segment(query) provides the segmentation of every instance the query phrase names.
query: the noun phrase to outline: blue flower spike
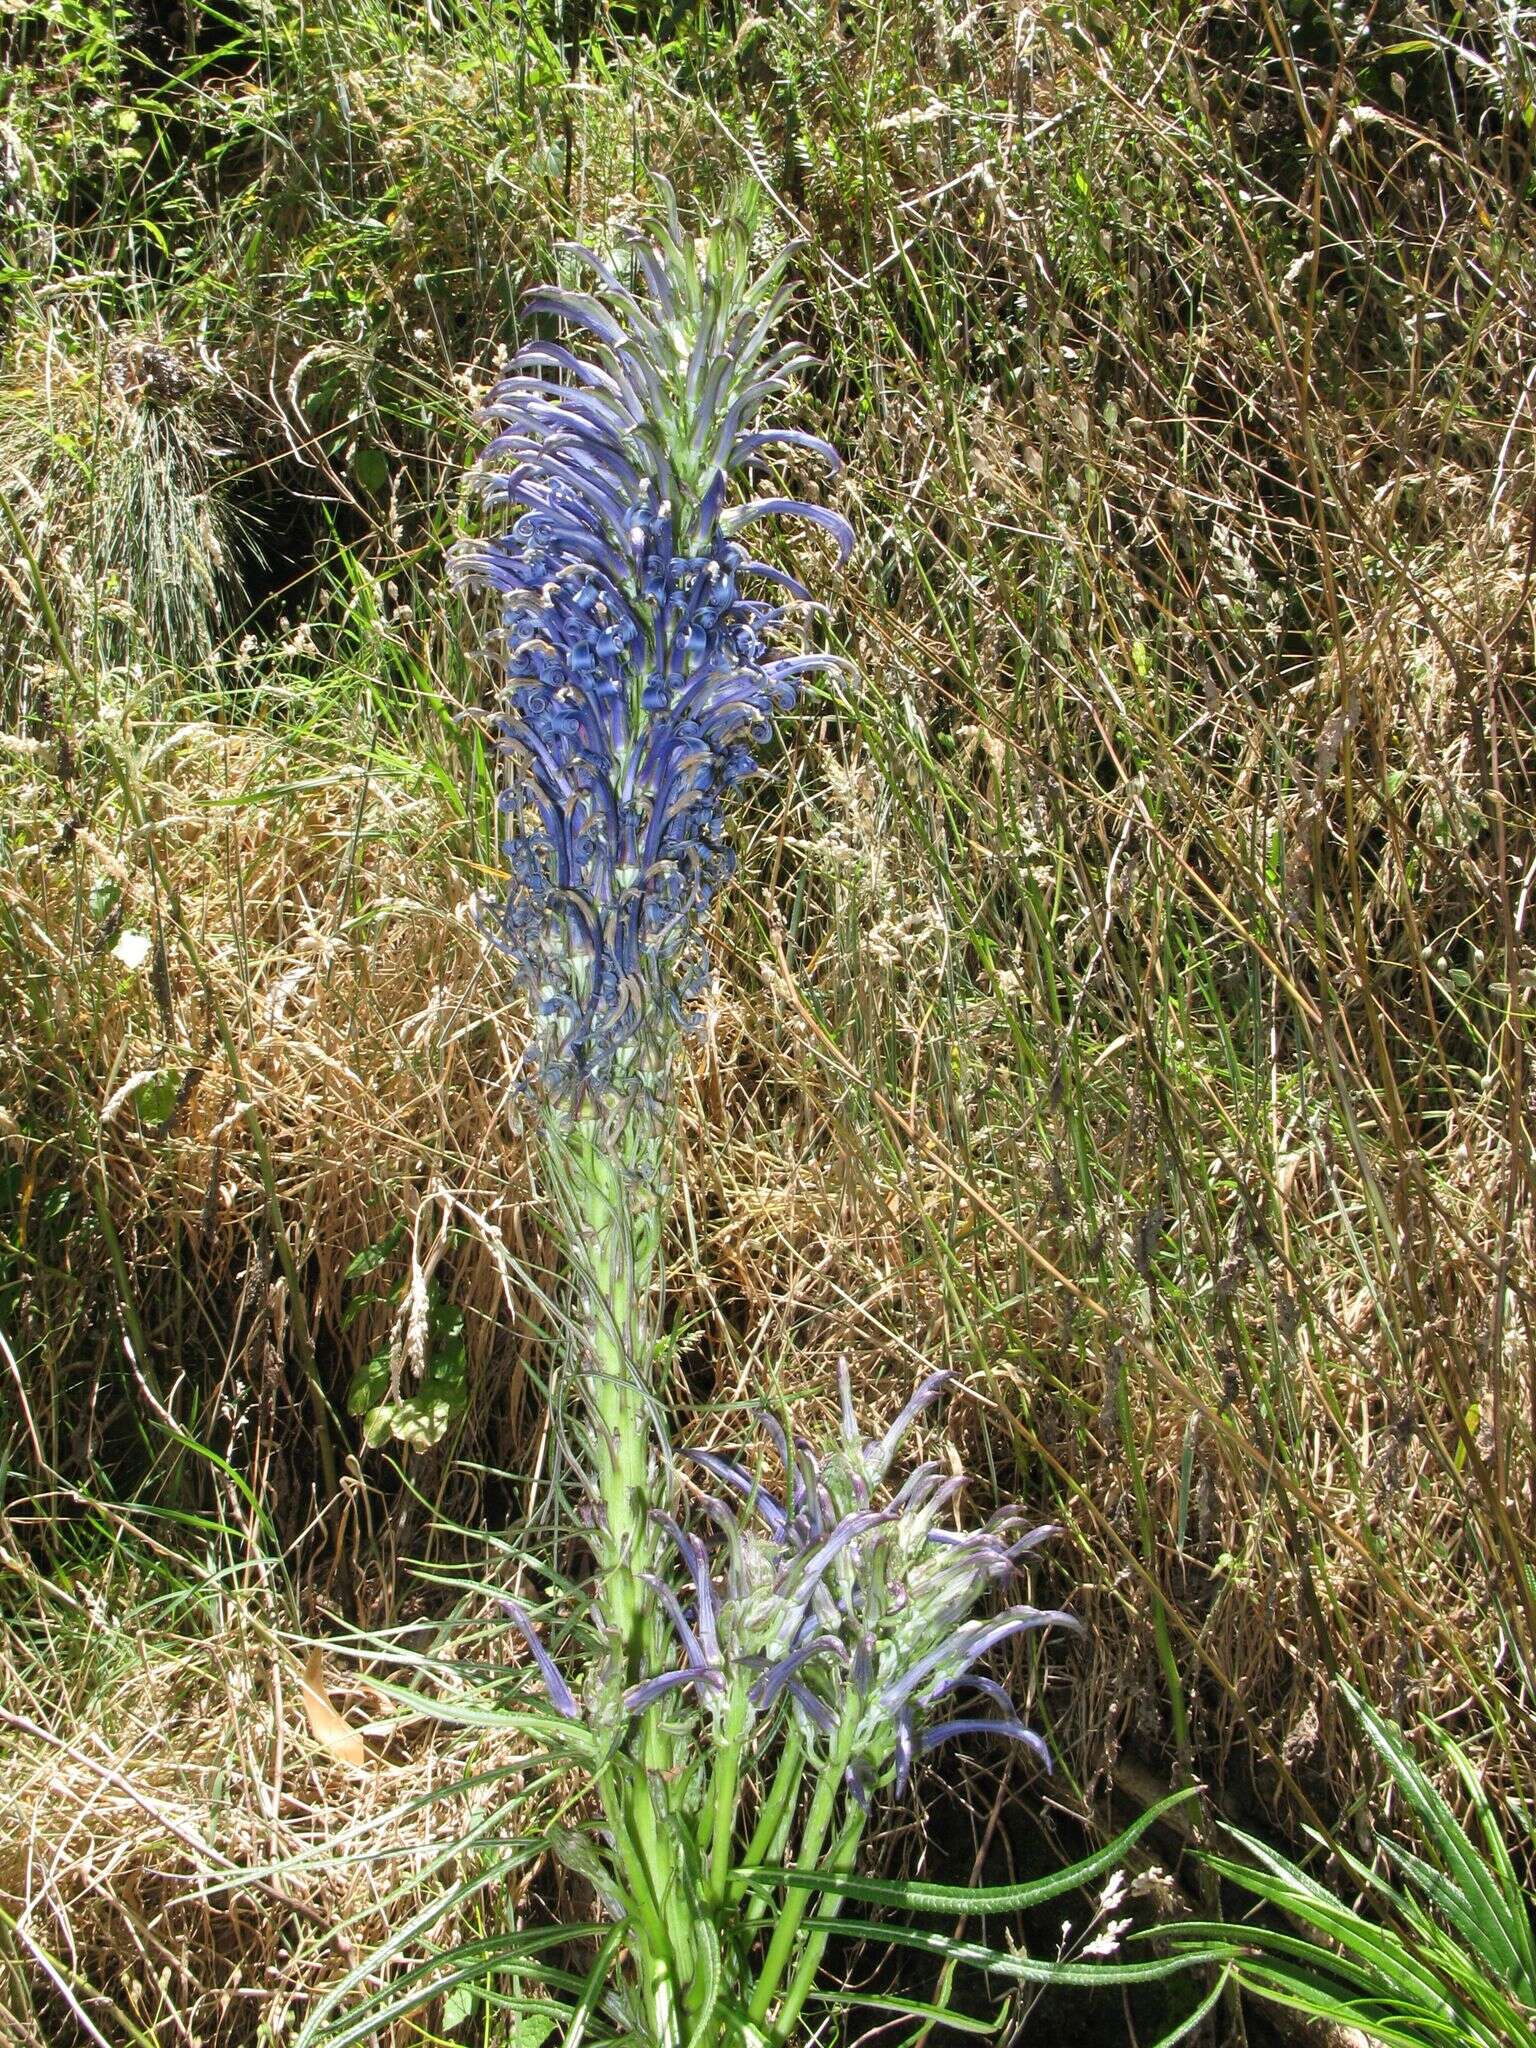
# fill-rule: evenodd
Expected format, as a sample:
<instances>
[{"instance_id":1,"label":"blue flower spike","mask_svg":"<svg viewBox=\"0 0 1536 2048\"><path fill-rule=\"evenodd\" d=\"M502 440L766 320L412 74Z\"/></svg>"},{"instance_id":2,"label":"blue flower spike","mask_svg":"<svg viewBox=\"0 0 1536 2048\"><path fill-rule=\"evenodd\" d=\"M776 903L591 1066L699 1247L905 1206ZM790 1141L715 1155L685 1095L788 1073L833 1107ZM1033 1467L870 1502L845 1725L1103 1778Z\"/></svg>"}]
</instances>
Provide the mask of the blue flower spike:
<instances>
[{"instance_id":1,"label":"blue flower spike","mask_svg":"<svg viewBox=\"0 0 1536 2048\"><path fill-rule=\"evenodd\" d=\"M1020 1743L1050 1769L1047 1744L1020 1719L1006 1688L974 1668L997 1647L1020 1635L1055 1626L1080 1627L1067 1612L1018 1603L986 1618L977 1612L994 1587L1014 1577L1024 1559L1056 1529L1050 1524L1015 1535L1022 1518L1016 1509L1003 1509L971 1532L938 1526L937 1517L966 1483L929 1462L918 1465L882 1507L873 1507L902 1438L950 1378L938 1373L923 1381L884 1436L866 1440L858 1430L846 1374L841 1390L841 1439L820 1458L769 1414L759 1417L789 1480L788 1508L745 1466L714 1451L694 1451L689 1460L729 1493L701 1499L721 1538L712 1566L700 1541L666 1518L700 1615L710 1615L716 1641L706 1652L693 1625L674 1611L674 1627L688 1663L633 1708L678 1687L708 1685L719 1700L729 1696L736 1671L746 1675L749 1706L765 1721L787 1700L810 1744L828 1748L839 1729L856 1723L847 1782L861 1804L882 1784L903 1796L915 1761L950 1740L982 1736ZM933 1711L957 1691L999 1709L995 1716L952 1706L944 1719Z\"/></svg>"},{"instance_id":2,"label":"blue flower spike","mask_svg":"<svg viewBox=\"0 0 1536 2048\"><path fill-rule=\"evenodd\" d=\"M777 418L811 359L796 342L780 343L790 250L755 278L751 233L738 221L694 242L662 182L663 222L616 252L569 246L565 288L529 297L530 332L484 408L491 435L477 468L485 530L455 550L455 575L489 615L485 649L496 678L505 892L486 920L532 1011L525 1075L570 1283L555 1404L588 1494L582 1534L594 1567L586 1660L574 1691L523 1608L505 1603L560 1728L552 1747L586 1763L601 1815L551 1841L619 1923L604 2021L650 2048L796 2042L836 1899L807 1924L812 1889L784 1886L771 1922L752 1866L848 1857L876 1800L903 1797L920 1762L951 1741L1007 1742L1051 1763L988 1657L1070 1616L1013 1597L1027 1559L1048 1534L1011 1507L961 1527L964 1477L930 1458L893 1477L908 1437L951 1376L928 1374L881 1433L864 1434L844 1365L834 1427L818 1442L759 1410L765 1458L699 1449L685 1490L667 1428L660 1361L674 1051L709 975L708 919L732 865L728 813L811 676L843 665L812 645L811 560L850 555L853 534L839 512L793 492L793 475L840 467L831 445ZM762 531L801 536L792 568L754 553Z\"/></svg>"},{"instance_id":3,"label":"blue flower spike","mask_svg":"<svg viewBox=\"0 0 1536 2048\"><path fill-rule=\"evenodd\" d=\"M658 180L667 218L651 242L634 241L615 265L580 244L565 253L593 279L591 291L537 291L526 312L564 327L572 341L532 340L515 355L483 413L495 432L479 463L481 499L504 529L455 549L457 580L489 598L495 622L487 649L503 689L496 734L507 769L501 806L509 888L493 927L533 1004L536 1075L545 1097L568 1106L660 1089L672 1033L708 974L702 929L733 861L725 836L726 807L810 673L842 665L804 645L810 594L796 576L751 557L738 537L768 519L810 524L830 535L843 562L854 539L846 520L825 506L782 495L743 495L744 476L786 458L837 470L837 453L814 435L759 421L812 359L795 344L770 345L788 298L787 250L760 280L750 276L747 232L728 226L697 247L685 238L671 190Z\"/></svg>"}]
</instances>

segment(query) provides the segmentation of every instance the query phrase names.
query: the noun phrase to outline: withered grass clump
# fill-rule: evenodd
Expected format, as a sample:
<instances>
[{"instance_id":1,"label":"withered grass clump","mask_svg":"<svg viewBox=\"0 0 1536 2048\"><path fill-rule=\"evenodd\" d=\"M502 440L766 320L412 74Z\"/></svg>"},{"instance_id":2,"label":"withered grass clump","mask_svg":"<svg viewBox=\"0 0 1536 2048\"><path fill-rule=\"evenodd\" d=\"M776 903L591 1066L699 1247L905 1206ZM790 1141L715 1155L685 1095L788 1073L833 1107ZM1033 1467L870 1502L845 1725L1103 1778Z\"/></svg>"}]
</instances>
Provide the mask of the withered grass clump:
<instances>
[{"instance_id":1,"label":"withered grass clump","mask_svg":"<svg viewBox=\"0 0 1536 2048\"><path fill-rule=\"evenodd\" d=\"M763 1392L828 1402L846 1357L862 1414L892 1415L921 1369L955 1367L962 1462L1067 1525L1035 1594L1071 1600L1091 1629L1028 1710L1062 1760L1053 1800L1103 1821L1189 1775L1220 1813L1300 1846L1307 1824L1352 1844L1379 1788L1331 1681L1342 1674L1407 1729L1438 1719L1477 1762L1525 1864L1536 1696L1536 1209L1530 1128L1536 820L1530 55L1498 11L1395 4L1371 19L1206 7L1110 21L1087 10L783 7L689 44L690 80L611 23L581 49L332 6L321 38L271 33L247 67L156 86L225 138L170 181L201 257L152 283L113 159L141 90L66 22L24 10L7 33L50 55L10 104L10 221L39 279L90 268L111 337L161 337L231 397L217 473L272 567L247 619L216 589L204 673L172 694L142 585L122 584L110 634L49 546L38 559L65 645L54 645L25 560L3 564L25 689L0 745L0 1370L6 1378L3 1597L7 1636L6 1830L39 1848L0 1874L0 1957L26 2045L72 2038L43 1951L152 2037L178 1998L206 2041L249 2039L289 1993L263 1879L223 1892L195 1856L228 1801L253 1864L276 1853L272 1745L298 1756L305 1723L212 1627L84 1628L72 1677L39 1679L38 1616L89 1598L125 1513L155 1512L163 1571L204 1585L202 1515L296 1578L285 1641L435 1616L463 1527L552 1509L562 1468L541 1395L546 1257L511 1085L524 1027L465 907L495 862L464 662L441 596L445 467L472 445L461 397L495 373L527 252L564 221L591 237L628 214L637 153L705 202L749 165L803 230L823 428L850 458L837 501L862 538L834 629L861 675L808 710L792 768L760 793L689 1083L669 1255L676 1384L703 1437L740 1444ZM1028 1856L1042 1789L981 1760L901 1850L960 1879ZM376 1406L434 1371L422 1298L463 1312L467 1406L400 1474L345 1407L362 1374ZM307 1873L294 1910L359 1927L329 1946L309 1918L306 1998L384 1937L346 1865ZM306 1844L345 1830L354 1782L330 1762L296 1795ZM8 316L8 376L36 385L55 302L41 291ZM446 1786L475 1743L440 1730L412 1764ZM491 107L496 137L461 178L467 110ZM401 1843L448 1840L444 1807Z\"/></svg>"},{"instance_id":2,"label":"withered grass clump","mask_svg":"<svg viewBox=\"0 0 1536 2048\"><path fill-rule=\"evenodd\" d=\"M425 1281L452 1271L475 1383L495 1417L487 1447L510 1444L524 1390L519 1361L528 1338L508 1312L506 1275L524 1245L525 1170L502 1107L516 1043L499 987L444 852L456 821L428 776L405 787L386 769L305 743L189 722L174 731L107 730L84 742L84 754L110 755L123 785L78 822L49 816L77 793L61 789L51 746L6 766L9 802L42 829L14 842L1 880L21 1034L0 1055L19 1247L36 1253L6 1330L21 1371L20 1416L40 1473L163 1475L179 1430L226 1457L278 1516L315 1507L316 1455L346 1456L335 1413L372 1349L404 1328L393 1295L413 1265ZM296 1392L319 1401L297 1446L290 1408ZM378 1276L364 1286L348 1278L357 1259ZM87 758L74 781L104 772Z\"/></svg>"},{"instance_id":3,"label":"withered grass clump","mask_svg":"<svg viewBox=\"0 0 1536 2048\"><path fill-rule=\"evenodd\" d=\"M33 570L41 570L57 598L55 625L67 621L85 665L131 670L146 693L162 704L207 681L221 617L238 590L249 534L229 485L229 454L212 428L217 386L191 357L129 328L88 341L56 319L28 340L0 391L0 482L18 525L0 579L7 601L0 642L6 670L0 708L8 728L48 721L58 652L39 612Z\"/></svg>"},{"instance_id":4,"label":"withered grass clump","mask_svg":"<svg viewBox=\"0 0 1536 2048\"><path fill-rule=\"evenodd\" d=\"M69 1581L35 1573L6 1536L0 1562L32 1595L30 1615L8 1638L0 1719L7 1762L0 1802L0 1969L8 1986L0 2040L178 2044L267 2042L295 2029L344 1971L371 1982L366 1958L411 1916L432 1927L495 1929L514 1908L511 1892L477 1882L494 1873L497 1837L524 1781L524 1754L510 1737L453 1727L379 1689L356 1657L298 1653L280 1573L227 1561L200 1581L124 1518L114 1531L111 1560ZM449 1707L468 1692L439 1661L421 1701ZM379 2040L421 2040L415 2025Z\"/></svg>"}]
</instances>

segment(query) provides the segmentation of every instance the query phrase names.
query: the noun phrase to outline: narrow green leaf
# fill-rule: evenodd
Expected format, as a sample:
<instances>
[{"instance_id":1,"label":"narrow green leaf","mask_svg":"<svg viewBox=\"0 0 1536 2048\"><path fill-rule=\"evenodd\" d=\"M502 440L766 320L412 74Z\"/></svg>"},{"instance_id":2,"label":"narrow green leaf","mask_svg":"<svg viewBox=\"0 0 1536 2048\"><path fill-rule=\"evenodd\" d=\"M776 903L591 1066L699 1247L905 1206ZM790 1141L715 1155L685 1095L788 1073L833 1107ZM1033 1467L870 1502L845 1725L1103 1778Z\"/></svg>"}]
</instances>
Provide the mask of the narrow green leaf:
<instances>
[{"instance_id":1,"label":"narrow green leaf","mask_svg":"<svg viewBox=\"0 0 1536 2048\"><path fill-rule=\"evenodd\" d=\"M628 1922L622 1922L612 1928L601 1945L586 1979L561 2048L579 2048L592 2016L607 1986L614 1959L628 1930Z\"/></svg>"},{"instance_id":2,"label":"narrow green leaf","mask_svg":"<svg viewBox=\"0 0 1536 2048\"><path fill-rule=\"evenodd\" d=\"M1234 1965L1229 1961L1222 1969L1214 1984L1187 2016L1170 2031L1151 2044L1151 2048L1171 2048L1188 2037L1215 2008L1223 1996L1234 1975Z\"/></svg>"},{"instance_id":3,"label":"narrow green leaf","mask_svg":"<svg viewBox=\"0 0 1536 2048\"><path fill-rule=\"evenodd\" d=\"M1260 1996L1338 2026L1351 2028L1393 2048L1474 2048L1507 2048L1496 2035L1414 2009L1404 2012L1384 1997L1367 2000L1336 1996L1320 1975L1281 1959L1268 1958L1236 1965L1236 1973L1244 1987Z\"/></svg>"},{"instance_id":4,"label":"narrow green leaf","mask_svg":"<svg viewBox=\"0 0 1536 2048\"><path fill-rule=\"evenodd\" d=\"M1342 1680L1339 1685L1366 1734L1387 1765L1398 1788L1417 1817L1429 1845L1461 1887L1469 1913L1474 1913L1489 1945L1489 1959L1509 1977L1521 1971L1522 1959L1503 1921L1504 1902L1493 1875L1461 1827L1451 1808L1418 1764L1398 1732L1379 1715L1372 1705Z\"/></svg>"},{"instance_id":5,"label":"narrow green leaf","mask_svg":"<svg viewBox=\"0 0 1536 2048\"><path fill-rule=\"evenodd\" d=\"M1002 2006L994 2018L987 2020L957 2012L952 2009L894 1995L831 1988L810 1993L807 2002L837 2008L856 2005L860 2011L877 2010L913 2018L954 2031L985 2037L995 2035L1006 2021L1008 2006Z\"/></svg>"},{"instance_id":6,"label":"narrow green leaf","mask_svg":"<svg viewBox=\"0 0 1536 2048\"><path fill-rule=\"evenodd\" d=\"M1172 1808L1196 1795L1192 1787L1166 1797L1143 1814L1110 1845L1050 1876L1014 1885L973 1887L929 1883L918 1880L881 1880L834 1873L763 1866L738 1868L735 1876L749 1888L791 1887L812 1890L913 1912L982 1914L1022 1912L1089 1884L1120 1862L1134 1842Z\"/></svg>"},{"instance_id":7,"label":"narrow green leaf","mask_svg":"<svg viewBox=\"0 0 1536 2048\"><path fill-rule=\"evenodd\" d=\"M1140 1963L1074 1963L1034 1957L948 1936L940 1932L919 1930L864 1920L809 1916L804 1928L915 1950L1021 1982L1056 1985L1067 1984L1099 1988L1154 1981L1205 1965L1219 1966L1229 1960L1230 1948L1193 1951Z\"/></svg>"},{"instance_id":8,"label":"narrow green leaf","mask_svg":"<svg viewBox=\"0 0 1536 2048\"><path fill-rule=\"evenodd\" d=\"M689 2048L705 2048L720 1993L722 1973L720 1940L714 1926L707 1916L699 1914L693 1925L695 1968L702 1980L698 2010L688 2035ZM688 1988L691 1997L694 1988L691 1984Z\"/></svg>"}]
</instances>

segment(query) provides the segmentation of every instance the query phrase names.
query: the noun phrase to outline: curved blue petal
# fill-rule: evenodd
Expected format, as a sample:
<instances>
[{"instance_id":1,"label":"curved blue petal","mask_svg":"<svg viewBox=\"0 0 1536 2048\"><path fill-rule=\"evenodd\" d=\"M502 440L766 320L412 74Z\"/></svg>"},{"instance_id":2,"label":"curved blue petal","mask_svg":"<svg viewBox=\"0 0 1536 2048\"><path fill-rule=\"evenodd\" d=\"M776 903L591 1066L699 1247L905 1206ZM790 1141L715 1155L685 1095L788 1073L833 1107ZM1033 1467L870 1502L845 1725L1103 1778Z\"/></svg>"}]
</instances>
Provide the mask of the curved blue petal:
<instances>
[{"instance_id":1,"label":"curved blue petal","mask_svg":"<svg viewBox=\"0 0 1536 2048\"><path fill-rule=\"evenodd\" d=\"M742 1495L751 1505L755 1506L774 1535L782 1536L786 1523L785 1512L774 1496L766 1492L753 1477L732 1461L712 1452L691 1450L684 1453L690 1460Z\"/></svg>"},{"instance_id":2,"label":"curved blue petal","mask_svg":"<svg viewBox=\"0 0 1536 2048\"><path fill-rule=\"evenodd\" d=\"M846 1653L841 1642L835 1635L822 1634L799 1646L772 1666L751 1688L752 1703L764 1712L771 1707L778 1696L805 1663L816 1657L829 1655L846 1661Z\"/></svg>"},{"instance_id":3,"label":"curved blue petal","mask_svg":"<svg viewBox=\"0 0 1536 2048\"><path fill-rule=\"evenodd\" d=\"M503 1603L504 1609L522 1634L539 1670L552 1705L565 1718L578 1721L582 1719L581 1710L574 1696L543 1643L533 1622L518 1604L509 1600Z\"/></svg>"},{"instance_id":4,"label":"curved blue petal","mask_svg":"<svg viewBox=\"0 0 1536 2048\"><path fill-rule=\"evenodd\" d=\"M737 438L732 453L732 467L751 459L770 448L785 447L814 455L835 475L843 466L841 456L833 446L822 438L797 430L778 428L742 434Z\"/></svg>"},{"instance_id":5,"label":"curved blue petal","mask_svg":"<svg viewBox=\"0 0 1536 2048\"><path fill-rule=\"evenodd\" d=\"M873 1455L872 1467L877 1476L883 1476L902 1440L913 1423L935 1400L954 1375L947 1370L941 1370L927 1376L918 1386L880 1442Z\"/></svg>"},{"instance_id":6,"label":"curved blue petal","mask_svg":"<svg viewBox=\"0 0 1536 2048\"><path fill-rule=\"evenodd\" d=\"M975 1734L982 1734L1023 1743L1037 1755L1048 1772L1054 1769L1049 1748L1037 1733L1018 1721L1005 1721L982 1717L953 1720L924 1731L918 1739L918 1753L926 1755L947 1741Z\"/></svg>"},{"instance_id":7,"label":"curved blue petal","mask_svg":"<svg viewBox=\"0 0 1536 2048\"><path fill-rule=\"evenodd\" d=\"M643 1581L661 1601L676 1632L685 1654L693 1666L702 1666L706 1663L705 1653L693 1628L689 1622L673 1589L656 1574L647 1573L642 1575Z\"/></svg>"},{"instance_id":8,"label":"curved blue petal","mask_svg":"<svg viewBox=\"0 0 1536 2048\"><path fill-rule=\"evenodd\" d=\"M951 1663L959 1674L1002 1641L1020 1633L1055 1625L1082 1628L1077 1619L1064 1611L1017 1607L990 1621L973 1623L956 1631L953 1638L927 1653L889 1685L880 1697L889 1712L902 1707L932 1674Z\"/></svg>"},{"instance_id":9,"label":"curved blue petal","mask_svg":"<svg viewBox=\"0 0 1536 2048\"><path fill-rule=\"evenodd\" d=\"M836 1720L830 1709L797 1680L791 1680L788 1685L787 1692L798 1708L823 1736L830 1738L836 1732Z\"/></svg>"},{"instance_id":10,"label":"curved blue petal","mask_svg":"<svg viewBox=\"0 0 1536 2048\"><path fill-rule=\"evenodd\" d=\"M670 1692L690 1687L701 1687L718 1691L724 1691L725 1681L718 1670L708 1666L695 1666L660 1674L629 1687L620 1697L626 1710L631 1716L640 1713Z\"/></svg>"},{"instance_id":11,"label":"curved blue petal","mask_svg":"<svg viewBox=\"0 0 1536 2048\"><path fill-rule=\"evenodd\" d=\"M752 501L745 506L734 508L723 514L720 523L722 532L732 536L765 517L787 516L805 519L827 531L837 543L840 562L846 562L853 549L854 535L852 527L843 516L825 507L789 498L766 498Z\"/></svg>"},{"instance_id":12,"label":"curved blue petal","mask_svg":"<svg viewBox=\"0 0 1536 2048\"><path fill-rule=\"evenodd\" d=\"M962 1673L930 1689L923 1697L923 1705L930 1705L949 1692L963 1689L975 1691L1002 1709L1005 1719L1016 1718L1015 1703L1005 1688L994 1680L968 1673Z\"/></svg>"},{"instance_id":13,"label":"curved blue petal","mask_svg":"<svg viewBox=\"0 0 1536 2048\"><path fill-rule=\"evenodd\" d=\"M695 1589L698 1634L707 1657L713 1663L719 1660L719 1648L716 1630L715 1597L704 1546L692 1533L681 1528L672 1516L662 1511L652 1511L651 1520L670 1535L692 1580Z\"/></svg>"}]
</instances>

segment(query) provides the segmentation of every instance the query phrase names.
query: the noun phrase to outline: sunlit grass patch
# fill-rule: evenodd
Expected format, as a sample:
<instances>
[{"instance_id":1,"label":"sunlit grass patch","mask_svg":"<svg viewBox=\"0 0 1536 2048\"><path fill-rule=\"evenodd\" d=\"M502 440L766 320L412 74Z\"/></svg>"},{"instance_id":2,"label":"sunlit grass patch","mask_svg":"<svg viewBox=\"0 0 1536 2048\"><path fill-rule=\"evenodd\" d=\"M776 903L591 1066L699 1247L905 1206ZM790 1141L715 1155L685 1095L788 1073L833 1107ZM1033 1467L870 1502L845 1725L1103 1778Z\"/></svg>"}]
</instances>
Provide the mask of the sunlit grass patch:
<instances>
[{"instance_id":1,"label":"sunlit grass patch","mask_svg":"<svg viewBox=\"0 0 1536 2048\"><path fill-rule=\"evenodd\" d=\"M1475 1762L1523 1864L1533 1649L1529 1073L1532 829L1527 52L1469 16L1392 17L1361 42L1336 9L1287 18L801 5L683 28L659 51L622 8L565 42L505 13L347 6L206 16L184 50L69 6L7 16L3 130L8 494L59 613L62 663L26 562L6 552L0 859L0 1296L8 1503L32 1493L39 1533L129 1489L202 1514L224 1483L181 1435L226 1457L291 1536L320 1509L322 1408L341 1501L293 1572L341 1617L383 1626L429 1520L344 1410L349 1390L415 1385L402 1310L415 1256L464 1325L466 1410L411 1471L467 1523L540 1501L543 1233L505 1086L524 1028L462 907L494 864L457 621L438 594L469 403L515 338L516 296L557 233L629 218L639 164L659 161L707 199L748 168L771 187L774 228L802 227L818 422L850 456L841 499L862 544L830 627L862 681L811 706L783 790L756 793L743 886L717 937L725 972L688 1078L669 1249L675 1391L718 1445L767 1387L814 1415L847 1357L862 1411L888 1420L921 1370L953 1366L956 1454L1069 1524L1040 1584L1095 1622L1071 1675L1028 1701L1088 1806L1124 1815L1188 1772L1226 1816L1297 1852L1309 1821L1343 1839L1377 1783L1334 1681L1342 1675L1405 1727L1441 1720ZM17 1650L38 1720L100 1762L181 1703L210 1758L232 1725L220 1673L162 1604L104 1636L76 1617L65 1697ZM78 1900L87 1978L153 2039L162 1955L112 1901L134 1805L96 1777L61 1812L106 1800L117 1836L48 1832L50 1898ZM224 1983L198 1944L267 1947L146 1818L146 1851L176 1873L177 1984ZM953 1847L1012 1856L1013 1781L976 1771ZM43 1964L6 1958L25 2048L62 2025ZM185 393L142 388L126 352L155 344L195 377ZM28 1830L50 1815L47 1739L15 1781ZM268 2015L251 1976L208 2034ZM58 1604L18 1577L18 1629Z\"/></svg>"},{"instance_id":2,"label":"sunlit grass patch","mask_svg":"<svg viewBox=\"0 0 1536 2048\"><path fill-rule=\"evenodd\" d=\"M239 1526L203 1521L203 1567L164 1542L168 1527L86 1510L45 1563L34 1552L44 1516L7 1513L0 1538L6 1775L0 1791L0 1949L8 1974L7 2014L28 2041L265 2043L291 2034L357 1964L416 1922L407 1961L513 1924L518 1891L494 1884L498 1843L526 1778L527 1738L473 1708L498 1681L475 1623L451 1643L438 1622L330 1644L306 1639L280 1557L263 1547L258 1515ZM441 1998L373 2036L392 2045L441 2040ZM416 1683L420 1709L392 1687Z\"/></svg>"}]
</instances>

